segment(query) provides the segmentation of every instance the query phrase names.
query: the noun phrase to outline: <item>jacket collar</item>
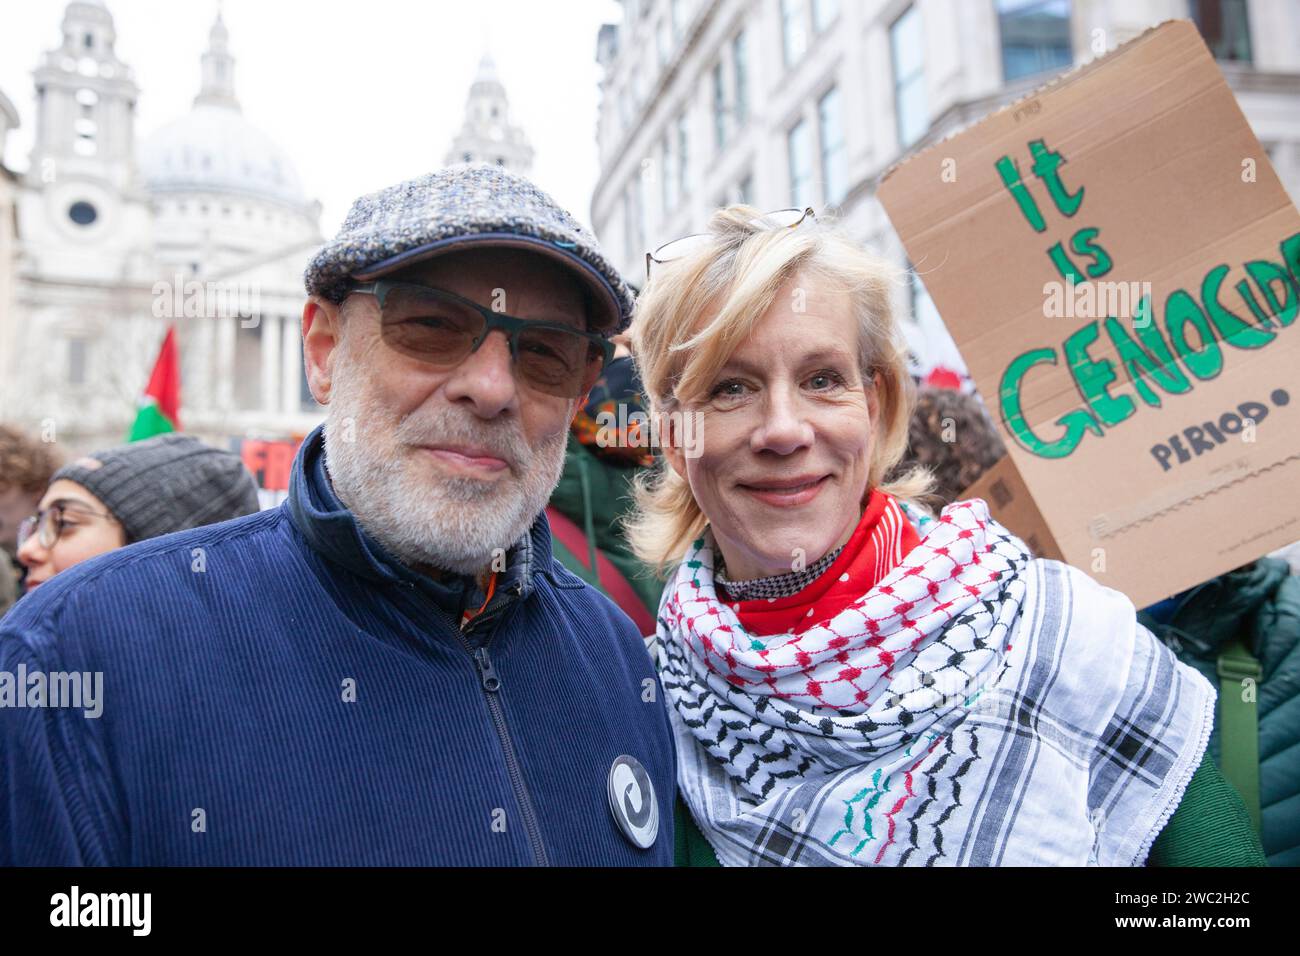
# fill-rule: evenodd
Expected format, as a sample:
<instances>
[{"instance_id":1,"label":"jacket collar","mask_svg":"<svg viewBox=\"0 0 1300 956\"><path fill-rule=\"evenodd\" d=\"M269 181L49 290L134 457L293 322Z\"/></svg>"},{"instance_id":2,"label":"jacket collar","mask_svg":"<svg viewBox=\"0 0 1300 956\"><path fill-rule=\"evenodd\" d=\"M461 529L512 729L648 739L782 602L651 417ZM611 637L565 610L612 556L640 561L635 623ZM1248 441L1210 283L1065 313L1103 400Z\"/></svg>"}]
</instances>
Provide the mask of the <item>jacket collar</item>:
<instances>
[{"instance_id":1,"label":"jacket collar","mask_svg":"<svg viewBox=\"0 0 1300 956\"><path fill-rule=\"evenodd\" d=\"M424 592L450 613L457 616L470 601L482 602L482 592L472 577L452 573L437 581L408 567L369 534L336 495L325 467L323 424L311 432L301 444L293 462L287 499L283 507L310 547L329 560L372 582L413 585ZM534 576L551 565L551 533L543 510L526 534L506 554L506 569L498 581L497 592L521 598L529 595L535 587Z\"/></svg>"}]
</instances>

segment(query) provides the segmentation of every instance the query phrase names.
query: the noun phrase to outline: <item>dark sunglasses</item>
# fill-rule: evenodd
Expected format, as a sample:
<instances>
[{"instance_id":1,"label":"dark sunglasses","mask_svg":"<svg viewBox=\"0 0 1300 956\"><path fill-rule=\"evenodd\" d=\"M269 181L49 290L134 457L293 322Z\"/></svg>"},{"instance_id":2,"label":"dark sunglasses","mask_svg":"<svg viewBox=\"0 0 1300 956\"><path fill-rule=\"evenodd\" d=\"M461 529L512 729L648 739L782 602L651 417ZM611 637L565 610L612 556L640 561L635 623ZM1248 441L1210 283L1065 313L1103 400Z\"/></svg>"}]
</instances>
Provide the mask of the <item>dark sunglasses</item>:
<instances>
[{"instance_id":1,"label":"dark sunglasses","mask_svg":"<svg viewBox=\"0 0 1300 956\"><path fill-rule=\"evenodd\" d=\"M590 389L614 354L614 345L607 337L560 324L517 318L495 311L450 292L413 283L382 280L352 286L351 292L375 295L380 307L381 337L386 344L401 353L437 368L453 368L478 348L492 331L500 330L507 336L515 375L521 383L543 394L574 399Z\"/></svg>"}]
</instances>

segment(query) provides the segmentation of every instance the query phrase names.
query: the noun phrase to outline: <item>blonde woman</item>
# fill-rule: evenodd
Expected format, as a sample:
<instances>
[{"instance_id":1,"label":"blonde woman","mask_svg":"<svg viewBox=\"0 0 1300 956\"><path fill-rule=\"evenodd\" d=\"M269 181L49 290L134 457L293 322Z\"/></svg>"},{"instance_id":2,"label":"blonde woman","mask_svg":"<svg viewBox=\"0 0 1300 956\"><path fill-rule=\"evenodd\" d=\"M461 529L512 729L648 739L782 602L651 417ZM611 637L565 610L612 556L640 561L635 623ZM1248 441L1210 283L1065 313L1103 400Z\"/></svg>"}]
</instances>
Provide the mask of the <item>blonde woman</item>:
<instances>
[{"instance_id":1,"label":"blonde woman","mask_svg":"<svg viewBox=\"0 0 1300 956\"><path fill-rule=\"evenodd\" d=\"M910 385L890 303L900 284L890 268L804 209L765 214L739 205L716 212L704 234L672 242L647 259L648 278L630 334L652 413L669 435L661 465L641 482L629 535L639 556L667 574L654 647L679 749L678 863L697 865L1140 865L1145 863L1263 864L1244 806L1205 756L1216 701L1212 686L1138 625L1131 602L1072 567L1032 557L1021 541L991 518L983 500L956 501L932 517L908 502L929 486L922 472L884 482L905 450ZM1203 831L1189 843L1186 824Z\"/></svg>"}]
</instances>

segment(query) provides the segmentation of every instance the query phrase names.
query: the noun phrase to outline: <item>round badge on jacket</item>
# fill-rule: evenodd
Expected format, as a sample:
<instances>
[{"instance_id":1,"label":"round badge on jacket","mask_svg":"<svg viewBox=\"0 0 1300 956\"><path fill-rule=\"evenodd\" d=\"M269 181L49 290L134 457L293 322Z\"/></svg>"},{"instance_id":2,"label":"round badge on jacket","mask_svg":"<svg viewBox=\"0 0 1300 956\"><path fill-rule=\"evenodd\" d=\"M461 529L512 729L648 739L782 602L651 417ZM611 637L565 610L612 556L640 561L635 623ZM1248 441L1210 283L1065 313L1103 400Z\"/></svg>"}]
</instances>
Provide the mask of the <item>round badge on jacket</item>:
<instances>
[{"instance_id":1,"label":"round badge on jacket","mask_svg":"<svg viewBox=\"0 0 1300 956\"><path fill-rule=\"evenodd\" d=\"M622 832L633 845L644 850L652 846L657 837L659 825L658 807L654 789L648 774L640 762L630 755L621 755L614 760L608 773L608 795L611 814Z\"/></svg>"}]
</instances>

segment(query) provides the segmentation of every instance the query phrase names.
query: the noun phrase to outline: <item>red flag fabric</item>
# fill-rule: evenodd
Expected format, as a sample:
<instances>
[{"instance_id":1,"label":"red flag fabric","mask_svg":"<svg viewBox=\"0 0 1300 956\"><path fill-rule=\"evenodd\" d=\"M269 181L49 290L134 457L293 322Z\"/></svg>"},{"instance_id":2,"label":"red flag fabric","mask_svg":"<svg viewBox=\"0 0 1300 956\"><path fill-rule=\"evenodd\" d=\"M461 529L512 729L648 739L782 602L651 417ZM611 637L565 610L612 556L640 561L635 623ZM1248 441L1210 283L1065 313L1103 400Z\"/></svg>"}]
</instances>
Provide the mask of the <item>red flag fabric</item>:
<instances>
[{"instance_id":1,"label":"red flag fabric","mask_svg":"<svg viewBox=\"0 0 1300 956\"><path fill-rule=\"evenodd\" d=\"M153 397L161 413L173 424L176 431L182 430L179 417L180 397L180 375L175 325L170 325L164 339L145 391L145 398Z\"/></svg>"}]
</instances>

